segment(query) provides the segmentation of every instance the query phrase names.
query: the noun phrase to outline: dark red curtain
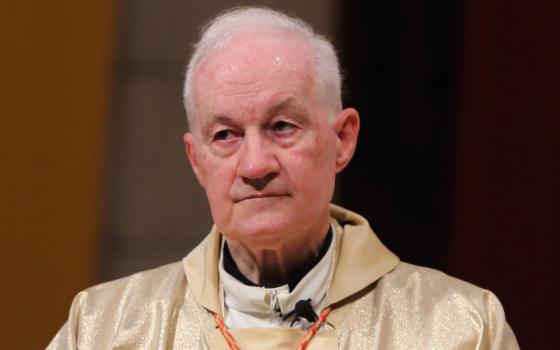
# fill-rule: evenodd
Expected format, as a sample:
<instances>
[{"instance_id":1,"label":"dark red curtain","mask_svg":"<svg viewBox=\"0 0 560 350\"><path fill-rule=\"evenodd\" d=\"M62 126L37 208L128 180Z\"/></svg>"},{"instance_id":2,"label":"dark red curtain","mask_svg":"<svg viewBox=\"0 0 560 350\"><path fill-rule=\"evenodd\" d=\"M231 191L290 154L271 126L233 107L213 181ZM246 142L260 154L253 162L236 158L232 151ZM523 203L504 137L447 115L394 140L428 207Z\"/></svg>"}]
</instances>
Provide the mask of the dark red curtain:
<instances>
[{"instance_id":1,"label":"dark red curtain","mask_svg":"<svg viewBox=\"0 0 560 350\"><path fill-rule=\"evenodd\" d=\"M560 107L560 30L558 26L560 10L558 2L541 3L537 2L470 0L462 3L464 14L462 64L458 67L460 79L457 101L455 138L454 173L452 190L449 245L446 250L446 267L451 273L492 290L497 294L506 308L507 316L523 349L544 349L554 347L559 314L558 281L559 230L557 220L560 215Z\"/></svg>"},{"instance_id":2,"label":"dark red curtain","mask_svg":"<svg viewBox=\"0 0 560 350\"><path fill-rule=\"evenodd\" d=\"M339 202L365 215L384 242L405 261L431 266L495 292L504 305L507 317L523 349L545 349L555 347L556 320L560 312L557 294L558 258L560 251L559 229L555 220L560 216L560 3L482 0L446 1L363 1L341 2L341 28L338 42L347 79L345 103L361 111L363 125L356 157L339 179Z\"/></svg>"}]
</instances>

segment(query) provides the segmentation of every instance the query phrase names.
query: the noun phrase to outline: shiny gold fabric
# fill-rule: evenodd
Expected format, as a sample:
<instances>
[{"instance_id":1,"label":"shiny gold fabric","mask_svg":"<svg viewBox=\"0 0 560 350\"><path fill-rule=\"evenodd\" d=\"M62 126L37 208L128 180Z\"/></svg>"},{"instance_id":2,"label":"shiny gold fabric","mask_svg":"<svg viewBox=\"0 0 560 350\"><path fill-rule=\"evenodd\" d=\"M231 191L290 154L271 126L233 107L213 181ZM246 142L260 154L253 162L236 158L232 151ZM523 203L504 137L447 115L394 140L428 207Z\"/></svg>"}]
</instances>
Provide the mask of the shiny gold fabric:
<instances>
[{"instance_id":1,"label":"shiny gold fabric","mask_svg":"<svg viewBox=\"0 0 560 350\"><path fill-rule=\"evenodd\" d=\"M334 308L328 319L330 324L321 329L309 344L308 350L344 349L519 349L515 338L506 320L500 303L492 293L434 270L403 263L378 240L363 217L333 205L332 214L338 247L334 259L334 271L326 303ZM68 320L50 344L48 349L229 349L211 317L211 312L220 313L218 267L220 236L215 227L208 237L180 263L175 263L91 288L78 294L72 304ZM232 333L241 349L295 349L306 332L295 329L238 329Z\"/></svg>"}]
</instances>

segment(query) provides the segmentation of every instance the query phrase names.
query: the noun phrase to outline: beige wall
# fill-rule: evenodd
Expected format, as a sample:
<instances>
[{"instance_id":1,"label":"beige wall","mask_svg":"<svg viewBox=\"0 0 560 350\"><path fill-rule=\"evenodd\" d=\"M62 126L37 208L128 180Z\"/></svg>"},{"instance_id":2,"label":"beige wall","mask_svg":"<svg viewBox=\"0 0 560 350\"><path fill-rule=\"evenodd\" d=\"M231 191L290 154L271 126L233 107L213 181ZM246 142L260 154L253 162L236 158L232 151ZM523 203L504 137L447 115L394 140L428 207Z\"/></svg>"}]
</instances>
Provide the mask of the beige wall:
<instances>
[{"instance_id":1,"label":"beige wall","mask_svg":"<svg viewBox=\"0 0 560 350\"><path fill-rule=\"evenodd\" d=\"M0 2L0 20L0 131L0 232L2 236L0 268L2 279L0 329L4 330L0 349L26 349L43 348L66 319L71 299L79 290L98 282L178 259L186 254L207 232L211 221L203 193L196 183L185 158L181 138L186 126L181 101L182 74L198 29L206 19L234 4L251 3L246 1L123 0L116 3L105 0L79 3L67 0L28 2ZM334 35L335 9L334 0L276 1L259 2L300 16L328 35Z\"/></svg>"},{"instance_id":2,"label":"beige wall","mask_svg":"<svg viewBox=\"0 0 560 350\"><path fill-rule=\"evenodd\" d=\"M101 0L79 3L68 0L45 1L4 1L0 3L0 126L0 231L2 239L0 246L1 305L0 326L0 349L43 349L66 318L70 300L77 290L94 282L96 266L99 196L106 117L113 11L109 1Z\"/></svg>"}]
</instances>

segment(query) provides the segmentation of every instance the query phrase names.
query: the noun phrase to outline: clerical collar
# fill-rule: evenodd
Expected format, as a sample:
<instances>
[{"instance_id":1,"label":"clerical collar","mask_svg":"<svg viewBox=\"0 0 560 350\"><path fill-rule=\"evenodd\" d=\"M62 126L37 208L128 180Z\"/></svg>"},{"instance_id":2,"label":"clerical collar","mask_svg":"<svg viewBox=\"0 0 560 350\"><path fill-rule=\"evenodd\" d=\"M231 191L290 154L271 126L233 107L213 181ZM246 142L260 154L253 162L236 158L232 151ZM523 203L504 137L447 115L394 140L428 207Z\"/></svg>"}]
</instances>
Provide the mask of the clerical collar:
<instances>
[{"instance_id":1,"label":"clerical collar","mask_svg":"<svg viewBox=\"0 0 560 350\"><path fill-rule=\"evenodd\" d=\"M333 236L332 229L330 228L318 255L313 259L304 265L300 267L294 272L292 278L287 283L290 291L292 291L305 275L313 269L321 260L327 252L331 244L332 238ZM260 286L249 280L246 276L242 274L232 257L228 247L227 242L225 242L222 249L223 267L225 271L242 283L249 286L265 287L265 286ZM268 288L273 288L281 286L266 286Z\"/></svg>"},{"instance_id":2,"label":"clerical collar","mask_svg":"<svg viewBox=\"0 0 560 350\"><path fill-rule=\"evenodd\" d=\"M311 299L311 304L315 312L319 313L323 307L330 281L333 257L335 249L335 242L331 229L328 234L317 258L301 269L288 284L271 288L267 288L255 285L242 275L227 248L227 244L223 244L219 265L220 293L225 323L229 329L260 327L289 327L293 319L282 320L282 316L287 314L295 308L295 304L300 300ZM297 327L304 328L309 325L302 324L296 324Z\"/></svg>"}]
</instances>

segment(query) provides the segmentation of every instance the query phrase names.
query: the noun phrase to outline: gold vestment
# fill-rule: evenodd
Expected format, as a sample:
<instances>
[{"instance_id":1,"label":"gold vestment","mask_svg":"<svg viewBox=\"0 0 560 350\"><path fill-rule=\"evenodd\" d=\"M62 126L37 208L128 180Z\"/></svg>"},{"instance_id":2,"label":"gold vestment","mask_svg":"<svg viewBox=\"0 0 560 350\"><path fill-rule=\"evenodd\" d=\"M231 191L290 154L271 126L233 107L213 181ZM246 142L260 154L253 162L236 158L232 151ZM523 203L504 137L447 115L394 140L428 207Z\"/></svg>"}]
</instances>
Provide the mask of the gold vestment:
<instances>
[{"instance_id":1,"label":"gold vestment","mask_svg":"<svg viewBox=\"0 0 560 350\"><path fill-rule=\"evenodd\" d=\"M397 349L401 350L422 349L519 349L515 337L506 321L500 301L491 292L431 269L403 263L379 241L363 217L333 205L331 211L336 242L333 273L325 305L333 307L326 324L311 341L307 350L346 349ZM220 254L220 235L215 226L206 239L182 261L89 288L76 296L71 307L68 320L46 349L229 349L213 319L212 312L220 314L218 263ZM290 328L255 328L231 331L240 349L296 349L306 331Z\"/></svg>"}]
</instances>

